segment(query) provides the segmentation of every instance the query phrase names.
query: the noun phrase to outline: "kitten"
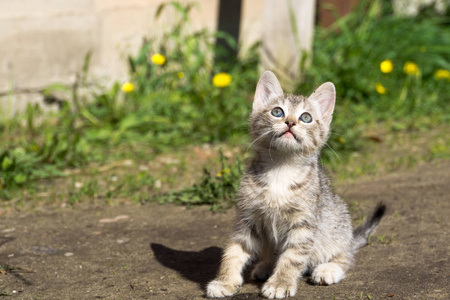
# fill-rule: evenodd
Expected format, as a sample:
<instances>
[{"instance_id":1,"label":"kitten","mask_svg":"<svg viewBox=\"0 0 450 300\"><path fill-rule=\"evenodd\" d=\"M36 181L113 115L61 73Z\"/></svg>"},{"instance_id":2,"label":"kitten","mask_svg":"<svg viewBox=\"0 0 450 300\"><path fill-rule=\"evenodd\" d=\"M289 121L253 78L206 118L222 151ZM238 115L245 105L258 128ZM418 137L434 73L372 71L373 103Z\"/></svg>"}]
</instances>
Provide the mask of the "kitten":
<instances>
[{"instance_id":1,"label":"kitten","mask_svg":"<svg viewBox=\"0 0 450 300\"><path fill-rule=\"evenodd\" d=\"M257 86L250 119L255 155L241 182L238 198L236 227L230 243L224 253L218 277L207 285L207 297L224 297L234 295L243 283L242 270L254 257L259 260L252 273L252 278L260 280L268 279L262 288L262 295L268 298L282 298L296 295L298 280L304 272L310 271L312 281L316 284L330 285L338 282L345 277L345 273L352 264L355 252L361 247L366 245L368 235L376 228L384 214L385 206L380 203L369 219L354 231L346 204L331 190L329 181L319 162L320 151L328 139L335 102L335 86L329 82L323 84L309 97L290 95L284 95L279 82L272 72L266 70L261 77Z\"/></svg>"}]
</instances>

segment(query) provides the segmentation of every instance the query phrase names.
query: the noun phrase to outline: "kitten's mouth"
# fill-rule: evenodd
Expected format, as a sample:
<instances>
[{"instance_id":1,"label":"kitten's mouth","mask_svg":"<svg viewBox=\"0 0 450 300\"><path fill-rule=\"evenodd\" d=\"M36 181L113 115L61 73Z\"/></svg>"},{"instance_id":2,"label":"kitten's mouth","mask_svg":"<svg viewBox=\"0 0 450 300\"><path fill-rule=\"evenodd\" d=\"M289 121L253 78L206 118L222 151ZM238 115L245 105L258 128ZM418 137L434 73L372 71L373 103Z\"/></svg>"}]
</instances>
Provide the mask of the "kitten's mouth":
<instances>
[{"instance_id":1,"label":"kitten's mouth","mask_svg":"<svg viewBox=\"0 0 450 300\"><path fill-rule=\"evenodd\" d=\"M296 135L292 132L293 131L288 130L284 132L279 135L279 137L285 136L285 137L289 138L293 137L296 141L297 139Z\"/></svg>"}]
</instances>

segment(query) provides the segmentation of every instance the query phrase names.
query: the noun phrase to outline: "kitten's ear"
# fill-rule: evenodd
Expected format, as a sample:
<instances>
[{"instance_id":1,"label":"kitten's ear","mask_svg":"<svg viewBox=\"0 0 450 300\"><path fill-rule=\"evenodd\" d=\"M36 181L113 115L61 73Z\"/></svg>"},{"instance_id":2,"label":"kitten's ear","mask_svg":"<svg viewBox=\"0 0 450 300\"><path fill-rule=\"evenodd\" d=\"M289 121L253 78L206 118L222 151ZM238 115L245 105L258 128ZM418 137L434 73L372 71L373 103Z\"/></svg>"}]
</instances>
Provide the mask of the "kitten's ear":
<instances>
[{"instance_id":1,"label":"kitten's ear","mask_svg":"<svg viewBox=\"0 0 450 300\"><path fill-rule=\"evenodd\" d=\"M258 82L255 94L253 105L253 111L262 109L269 103L270 99L277 97L283 96L283 91L279 82L274 73L270 71L265 71L262 75Z\"/></svg>"},{"instance_id":2,"label":"kitten's ear","mask_svg":"<svg viewBox=\"0 0 450 300\"><path fill-rule=\"evenodd\" d=\"M330 82L326 82L319 87L314 92L309 98L310 99L317 102L320 112L321 117L327 124L331 124L332 116L334 110L335 104L335 97L336 93L334 84Z\"/></svg>"}]
</instances>

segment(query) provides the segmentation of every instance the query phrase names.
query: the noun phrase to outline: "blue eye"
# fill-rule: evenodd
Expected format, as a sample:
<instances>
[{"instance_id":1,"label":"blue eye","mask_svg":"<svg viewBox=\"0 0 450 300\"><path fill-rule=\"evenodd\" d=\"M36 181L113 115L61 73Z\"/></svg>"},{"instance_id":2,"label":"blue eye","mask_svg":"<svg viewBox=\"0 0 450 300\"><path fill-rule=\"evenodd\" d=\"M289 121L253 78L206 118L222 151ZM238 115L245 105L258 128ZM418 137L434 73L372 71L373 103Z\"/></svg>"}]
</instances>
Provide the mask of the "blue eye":
<instances>
[{"instance_id":1,"label":"blue eye","mask_svg":"<svg viewBox=\"0 0 450 300\"><path fill-rule=\"evenodd\" d=\"M274 108L271 112L271 114L275 117L282 117L284 116L284 112L283 111L280 107L278 107Z\"/></svg>"},{"instance_id":2,"label":"blue eye","mask_svg":"<svg viewBox=\"0 0 450 300\"><path fill-rule=\"evenodd\" d=\"M305 123L310 123L312 122L312 118L310 114L305 112L306 113L304 113L300 116L300 120Z\"/></svg>"}]
</instances>

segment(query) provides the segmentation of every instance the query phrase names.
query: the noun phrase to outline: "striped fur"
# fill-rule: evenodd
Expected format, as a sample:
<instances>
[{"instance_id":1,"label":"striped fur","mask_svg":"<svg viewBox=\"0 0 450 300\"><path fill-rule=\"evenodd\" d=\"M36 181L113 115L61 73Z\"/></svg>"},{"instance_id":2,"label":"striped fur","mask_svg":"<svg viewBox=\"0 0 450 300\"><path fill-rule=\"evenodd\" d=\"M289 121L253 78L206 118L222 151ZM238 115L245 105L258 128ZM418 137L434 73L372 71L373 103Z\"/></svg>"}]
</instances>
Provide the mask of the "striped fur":
<instances>
[{"instance_id":1,"label":"striped fur","mask_svg":"<svg viewBox=\"0 0 450 300\"><path fill-rule=\"evenodd\" d=\"M268 298L281 298L294 296L297 290L297 283L302 274L308 271L312 274L312 280L317 284L332 284L338 282L345 277L345 273L352 264L354 254L358 246L362 245L361 237L367 236L369 230L374 230L381 219L383 213L374 214L376 222L367 222L354 238L350 217L345 203L331 191L329 180L319 162L320 151L328 139L335 98L334 87L331 83L324 84L309 97L290 95L284 95L276 77L270 72L265 72L259 81L250 120L255 156L242 180L238 196L236 227L230 245L225 251L218 277L207 286L207 297L221 297L230 296L237 292L243 282L242 273L245 266L253 259L259 260L251 275L256 279L267 280L262 289L262 295ZM284 113L283 117L275 117L270 113L274 107L280 107ZM312 122L308 123L300 121L299 117L306 112L312 116ZM290 128L291 134L284 134L289 129L288 122L296 123Z\"/></svg>"}]
</instances>

